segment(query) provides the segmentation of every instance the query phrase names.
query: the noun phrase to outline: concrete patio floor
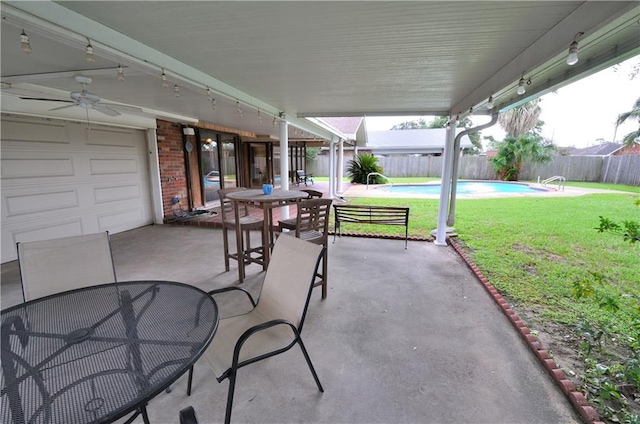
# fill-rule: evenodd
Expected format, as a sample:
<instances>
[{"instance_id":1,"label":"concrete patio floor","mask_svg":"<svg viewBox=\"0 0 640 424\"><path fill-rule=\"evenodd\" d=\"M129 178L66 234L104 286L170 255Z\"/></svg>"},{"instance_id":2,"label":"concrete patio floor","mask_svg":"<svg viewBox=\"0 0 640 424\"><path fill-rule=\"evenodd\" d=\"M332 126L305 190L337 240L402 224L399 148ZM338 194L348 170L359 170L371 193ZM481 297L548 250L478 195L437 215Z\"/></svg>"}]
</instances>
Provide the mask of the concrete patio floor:
<instances>
[{"instance_id":1,"label":"concrete patio floor","mask_svg":"<svg viewBox=\"0 0 640 424\"><path fill-rule=\"evenodd\" d=\"M238 373L232 421L238 423L562 423L581 422L580 418L475 276L453 249L426 242L410 242L406 251L403 241L342 237L329 246L329 297L322 302L319 288L314 290L302 336L326 393L319 393L299 348L243 368ZM237 269L233 261L231 272L224 272L221 230L186 226L154 225L113 235L111 239L118 280L156 279L186 282L207 290L232 284L237 280ZM203 358L196 363L192 396L186 397L186 374L176 382L171 393L161 393L148 406L151 423L178 423L178 410L192 404L201 423L223 422L228 382L217 383ZM3 309L22 300L17 262L2 265L1 301ZM243 287L258 295L264 274L258 266L250 265ZM223 317L234 313L238 300L227 297L218 299Z\"/></svg>"}]
</instances>

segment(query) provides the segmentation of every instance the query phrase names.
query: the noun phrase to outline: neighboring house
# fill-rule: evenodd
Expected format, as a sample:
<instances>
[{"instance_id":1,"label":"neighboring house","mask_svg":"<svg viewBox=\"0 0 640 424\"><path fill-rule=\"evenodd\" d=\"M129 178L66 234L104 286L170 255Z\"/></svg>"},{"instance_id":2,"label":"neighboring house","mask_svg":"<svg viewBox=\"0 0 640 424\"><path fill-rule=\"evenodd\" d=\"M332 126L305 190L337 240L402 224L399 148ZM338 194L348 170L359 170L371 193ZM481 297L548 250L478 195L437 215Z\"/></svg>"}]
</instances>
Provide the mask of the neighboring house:
<instances>
[{"instance_id":1,"label":"neighboring house","mask_svg":"<svg viewBox=\"0 0 640 424\"><path fill-rule=\"evenodd\" d=\"M347 136L348 140L353 142L366 139L366 134L365 121L364 117L326 117L318 119Z\"/></svg>"},{"instance_id":2,"label":"neighboring house","mask_svg":"<svg viewBox=\"0 0 640 424\"><path fill-rule=\"evenodd\" d=\"M446 138L446 128L436 128L433 129L395 130L381 131L372 131L367 133L367 142L366 146L361 148L360 151L367 151L374 155L424 155L441 156L444 150ZM466 135L461 138L460 149L473 147L473 145Z\"/></svg>"},{"instance_id":3,"label":"neighboring house","mask_svg":"<svg viewBox=\"0 0 640 424\"><path fill-rule=\"evenodd\" d=\"M611 142L607 142L595 146L591 146L586 148L568 148L568 156L607 156L612 155L623 147L621 144Z\"/></svg>"},{"instance_id":4,"label":"neighboring house","mask_svg":"<svg viewBox=\"0 0 640 424\"><path fill-rule=\"evenodd\" d=\"M613 155L617 156L628 155L640 155L640 140L636 139L632 146L627 147L623 147L613 153Z\"/></svg>"}]
</instances>

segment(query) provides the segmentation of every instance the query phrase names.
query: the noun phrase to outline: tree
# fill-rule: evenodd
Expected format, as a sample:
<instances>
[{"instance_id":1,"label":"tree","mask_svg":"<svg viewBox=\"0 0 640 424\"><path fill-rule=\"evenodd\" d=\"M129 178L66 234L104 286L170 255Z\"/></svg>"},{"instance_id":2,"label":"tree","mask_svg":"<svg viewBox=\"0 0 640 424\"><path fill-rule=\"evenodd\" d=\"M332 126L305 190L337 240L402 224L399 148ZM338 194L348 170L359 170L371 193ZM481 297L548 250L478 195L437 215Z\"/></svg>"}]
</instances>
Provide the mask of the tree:
<instances>
[{"instance_id":1,"label":"tree","mask_svg":"<svg viewBox=\"0 0 640 424\"><path fill-rule=\"evenodd\" d=\"M528 133L517 136L509 135L502 141L493 143L493 147L498 149L496 156L489 159L492 163L494 168L499 174L500 178L506 181L517 181L519 176L522 165L525 160L529 160L534 163L546 163L552 160L557 148L553 143L545 140L540 136L532 133Z\"/></svg>"},{"instance_id":2,"label":"tree","mask_svg":"<svg viewBox=\"0 0 640 424\"><path fill-rule=\"evenodd\" d=\"M640 98L638 98L635 103L631 111L626 112L619 115L616 122L616 127L628 120L636 120L640 124ZM624 136L623 141L624 145L629 147L633 145L636 139L640 137L640 127L639 125L639 129L628 134Z\"/></svg>"},{"instance_id":3,"label":"tree","mask_svg":"<svg viewBox=\"0 0 640 424\"><path fill-rule=\"evenodd\" d=\"M392 126L391 130L403 130L420 129L424 129L429 128L427 125L426 121L423 119L417 119L419 120L410 121L406 121L396 125Z\"/></svg>"},{"instance_id":4,"label":"tree","mask_svg":"<svg viewBox=\"0 0 640 424\"><path fill-rule=\"evenodd\" d=\"M539 105L541 99L538 98L511 109L501 114L498 118L499 125L504 129L508 136L512 136L516 137L528 133L537 128L537 134L540 133L543 122L540 124L539 117L542 110Z\"/></svg>"}]
</instances>

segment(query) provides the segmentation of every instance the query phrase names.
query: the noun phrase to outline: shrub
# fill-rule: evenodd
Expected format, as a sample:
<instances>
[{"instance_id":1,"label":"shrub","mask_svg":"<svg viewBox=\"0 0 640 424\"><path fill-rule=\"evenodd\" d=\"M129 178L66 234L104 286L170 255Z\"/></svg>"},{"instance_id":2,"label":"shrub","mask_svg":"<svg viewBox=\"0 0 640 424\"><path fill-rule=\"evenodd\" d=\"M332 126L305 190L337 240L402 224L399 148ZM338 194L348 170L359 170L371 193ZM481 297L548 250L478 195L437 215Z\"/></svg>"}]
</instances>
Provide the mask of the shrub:
<instances>
[{"instance_id":1,"label":"shrub","mask_svg":"<svg viewBox=\"0 0 640 424\"><path fill-rule=\"evenodd\" d=\"M383 169L378 164L378 159L372 155L368 154L358 154L354 159L349 161L346 171L351 180L352 183L356 183L367 184L367 175L374 172L377 173L382 173ZM384 178L377 175L375 175L370 178L369 182L376 184L380 184L384 182Z\"/></svg>"}]
</instances>

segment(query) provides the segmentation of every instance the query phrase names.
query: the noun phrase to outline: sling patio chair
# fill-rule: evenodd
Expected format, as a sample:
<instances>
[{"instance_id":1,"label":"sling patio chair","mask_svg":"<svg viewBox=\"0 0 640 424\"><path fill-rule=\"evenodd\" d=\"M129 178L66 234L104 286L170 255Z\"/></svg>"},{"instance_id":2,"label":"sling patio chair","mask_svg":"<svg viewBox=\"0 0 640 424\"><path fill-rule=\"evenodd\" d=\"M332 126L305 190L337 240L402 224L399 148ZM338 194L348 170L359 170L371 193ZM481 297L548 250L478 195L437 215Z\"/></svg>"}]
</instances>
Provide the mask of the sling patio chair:
<instances>
[{"instance_id":1,"label":"sling patio chair","mask_svg":"<svg viewBox=\"0 0 640 424\"><path fill-rule=\"evenodd\" d=\"M236 378L238 369L289 350L297 343L300 347L320 392L324 391L300 335L309 303L315 277L324 247L292 237L280 236L275 243L258 301L256 302L248 292L237 286L232 286L210 291L210 295L236 290L244 292L254 307L250 312L221 319L214 339L204 354L210 364L218 382L229 379L229 385L225 417L225 424L230 422ZM189 374L187 394L191 394L193 366Z\"/></svg>"},{"instance_id":2,"label":"sling patio chair","mask_svg":"<svg viewBox=\"0 0 640 424\"><path fill-rule=\"evenodd\" d=\"M27 301L52 294L83 287L116 282L116 276L109 239L108 232L97 233L39 241L23 242L17 243L18 260L23 291L24 300Z\"/></svg>"},{"instance_id":3,"label":"sling patio chair","mask_svg":"<svg viewBox=\"0 0 640 424\"><path fill-rule=\"evenodd\" d=\"M286 229L293 231L296 227L296 217L278 221L278 225L279 231ZM311 189L303 189L299 191L307 193L309 199L322 198L323 193L319 191Z\"/></svg>"},{"instance_id":4,"label":"sling patio chair","mask_svg":"<svg viewBox=\"0 0 640 424\"><path fill-rule=\"evenodd\" d=\"M299 185L300 183L304 183L306 187L310 181L313 185L314 183L312 174L308 174L303 170L296 170L296 184Z\"/></svg>"}]
</instances>

